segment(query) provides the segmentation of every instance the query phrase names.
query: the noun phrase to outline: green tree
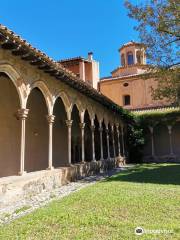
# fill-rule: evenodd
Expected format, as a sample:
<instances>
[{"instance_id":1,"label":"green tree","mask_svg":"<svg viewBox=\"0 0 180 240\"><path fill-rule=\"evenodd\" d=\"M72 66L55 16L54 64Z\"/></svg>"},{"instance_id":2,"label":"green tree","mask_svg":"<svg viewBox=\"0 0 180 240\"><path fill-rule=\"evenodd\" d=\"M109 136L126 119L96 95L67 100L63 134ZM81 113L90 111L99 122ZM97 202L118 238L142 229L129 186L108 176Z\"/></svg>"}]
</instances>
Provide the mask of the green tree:
<instances>
[{"instance_id":1,"label":"green tree","mask_svg":"<svg viewBox=\"0 0 180 240\"><path fill-rule=\"evenodd\" d=\"M180 45L180 0L142 0L138 5L134 5L131 1L126 0L125 5L128 10L128 16L134 19L139 23L134 27L139 33L140 40L147 46L147 55L150 75L153 74L158 83L157 89L152 89L152 92L154 99L158 99L167 98L170 103L176 103L180 105L180 53L179 49Z\"/></svg>"}]
</instances>

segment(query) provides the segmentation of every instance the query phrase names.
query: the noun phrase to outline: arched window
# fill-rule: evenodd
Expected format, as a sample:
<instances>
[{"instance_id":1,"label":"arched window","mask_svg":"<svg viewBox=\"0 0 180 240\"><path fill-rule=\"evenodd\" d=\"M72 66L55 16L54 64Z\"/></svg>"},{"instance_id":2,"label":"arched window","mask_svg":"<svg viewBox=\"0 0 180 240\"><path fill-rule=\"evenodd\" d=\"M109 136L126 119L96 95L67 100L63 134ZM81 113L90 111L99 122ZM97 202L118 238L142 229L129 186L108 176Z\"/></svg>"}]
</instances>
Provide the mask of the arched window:
<instances>
[{"instance_id":1,"label":"arched window","mask_svg":"<svg viewBox=\"0 0 180 240\"><path fill-rule=\"evenodd\" d=\"M127 55L127 59L128 65L133 65L134 64L133 53L132 52L128 52Z\"/></svg>"},{"instance_id":2,"label":"arched window","mask_svg":"<svg viewBox=\"0 0 180 240\"><path fill-rule=\"evenodd\" d=\"M121 56L121 65L124 66L125 66L125 58L123 53Z\"/></svg>"},{"instance_id":3,"label":"arched window","mask_svg":"<svg viewBox=\"0 0 180 240\"><path fill-rule=\"evenodd\" d=\"M130 95L124 95L123 98L123 105L126 106L130 105L131 103Z\"/></svg>"}]
</instances>

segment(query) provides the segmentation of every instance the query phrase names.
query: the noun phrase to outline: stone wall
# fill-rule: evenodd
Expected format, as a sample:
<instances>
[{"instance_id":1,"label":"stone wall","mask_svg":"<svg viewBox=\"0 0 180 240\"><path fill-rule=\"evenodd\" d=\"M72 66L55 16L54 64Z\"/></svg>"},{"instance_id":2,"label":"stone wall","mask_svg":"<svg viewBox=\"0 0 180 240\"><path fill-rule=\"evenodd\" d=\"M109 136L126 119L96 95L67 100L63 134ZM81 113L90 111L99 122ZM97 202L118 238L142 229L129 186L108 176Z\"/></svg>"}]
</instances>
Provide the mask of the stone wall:
<instances>
[{"instance_id":1,"label":"stone wall","mask_svg":"<svg viewBox=\"0 0 180 240\"><path fill-rule=\"evenodd\" d=\"M75 164L71 166L67 167L63 167L51 170L52 171L46 170L36 172L28 173L22 176L14 176L2 178L0 184L0 213L6 208L12 204L16 204L20 201L24 202L23 201L32 197L37 196L44 191L50 191L61 186L66 184L72 181L75 181L84 177L100 173L100 172L104 172L118 166L118 159L110 159L112 160L91 162L82 164Z\"/></svg>"}]
</instances>

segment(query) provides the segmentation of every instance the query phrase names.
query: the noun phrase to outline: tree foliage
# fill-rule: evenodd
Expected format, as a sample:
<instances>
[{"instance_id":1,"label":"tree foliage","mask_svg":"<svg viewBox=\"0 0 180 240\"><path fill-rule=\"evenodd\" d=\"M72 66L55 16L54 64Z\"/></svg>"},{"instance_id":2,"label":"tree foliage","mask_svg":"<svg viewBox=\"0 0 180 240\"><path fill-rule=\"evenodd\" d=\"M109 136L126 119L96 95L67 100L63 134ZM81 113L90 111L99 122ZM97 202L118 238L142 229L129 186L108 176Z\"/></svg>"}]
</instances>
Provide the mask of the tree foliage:
<instances>
[{"instance_id":1,"label":"tree foliage","mask_svg":"<svg viewBox=\"0 0 180 240\"><path fill-rule=\"evenodd\" d=\"M180 104L180 53L179 49L180 45L180 0L156 0L142 1L137 5L132 4L131 1L126 0L125 5L128 10L128 16L138 21L138 25L134 28L139 32L140 39L147 47L147 57L149 60L150 71L158 82L158 86L157 89L152 89L154 99L161 99L165 97L172 103L176 103Z\"/></svg>"}]
</instances>

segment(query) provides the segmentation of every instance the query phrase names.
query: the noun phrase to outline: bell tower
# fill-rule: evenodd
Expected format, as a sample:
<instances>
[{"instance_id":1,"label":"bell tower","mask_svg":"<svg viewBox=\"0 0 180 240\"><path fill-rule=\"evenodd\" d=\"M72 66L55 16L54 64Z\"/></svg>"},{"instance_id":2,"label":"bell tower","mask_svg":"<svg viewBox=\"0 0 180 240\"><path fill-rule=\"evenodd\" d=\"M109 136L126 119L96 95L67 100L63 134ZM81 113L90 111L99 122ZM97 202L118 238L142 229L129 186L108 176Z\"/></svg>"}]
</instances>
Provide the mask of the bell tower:
<instances>
[{"instance_id":1,"label":"bell tower","mask_svg":"<svg viewBox=\"0 0 180 240\"><path fill-rule=\"evenodd\" d=\"M134 65L146 65L146 59L145 50L145 46L143 44L139 43L137 43L132 41L125 44L119 49L120 57L121 66L124 67L126 67Z\"/></svg>"}]
</instances>

